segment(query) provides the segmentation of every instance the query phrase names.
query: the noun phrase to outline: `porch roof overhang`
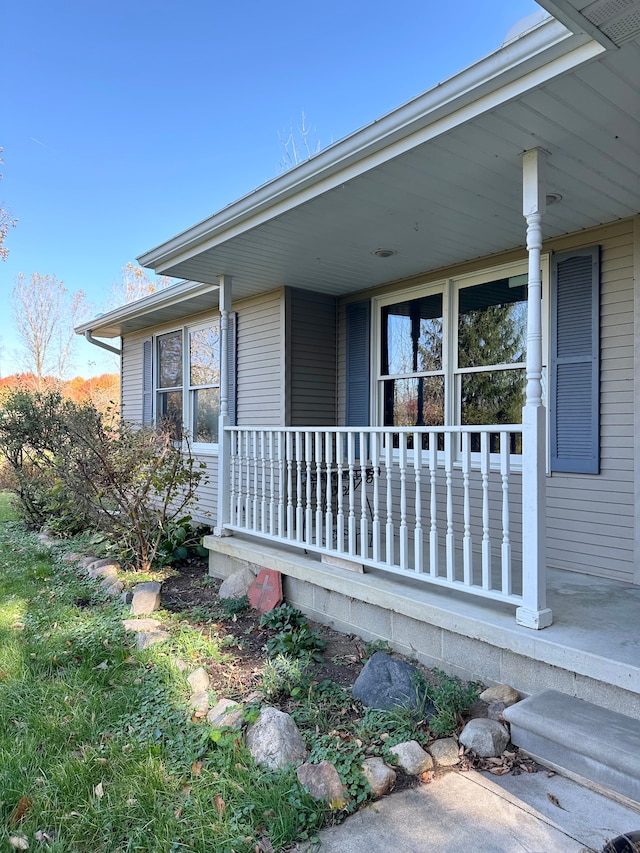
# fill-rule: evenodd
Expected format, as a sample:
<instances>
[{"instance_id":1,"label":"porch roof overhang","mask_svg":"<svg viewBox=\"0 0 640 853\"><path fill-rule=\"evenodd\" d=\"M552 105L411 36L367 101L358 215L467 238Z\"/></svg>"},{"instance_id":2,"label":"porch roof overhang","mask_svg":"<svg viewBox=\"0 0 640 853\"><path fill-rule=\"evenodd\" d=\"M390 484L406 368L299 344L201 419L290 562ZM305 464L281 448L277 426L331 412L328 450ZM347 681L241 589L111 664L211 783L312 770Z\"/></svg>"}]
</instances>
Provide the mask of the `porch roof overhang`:
<instances>
[{"instance_id":1,"label":"porch roof overhang","mask_svg":"<svg viewBox=\"0 0 640 853\"><path fill-rule=\"evenodd\" d=\"M200 282L182 281L140 299L98 316L75 327L75 333L110 339L163 324L181 320L189 316L218 307L218 286Z\"/></svg>"},{"instance_id":2,"label":"porch roof overhang","mask_svg":"<svg viewBox=\"0 0 640 853\"><path fill-rule=\"evenodd\" d=\"M549 152L547 189L562 199L547 210L543 232L546 239L637 214L639 209L640 139L640 45L636 37L610 49L575 24L573 32L551 17L479 62L140 257L139 262L158 273L216 284L222 274L232 276L234 300L287 285L339 296L524 245L525 234L522 206L522 152L539 146ZM377 249L391 249L394 254L383 259L374 254Z\"/></svg>"}]
</instances>

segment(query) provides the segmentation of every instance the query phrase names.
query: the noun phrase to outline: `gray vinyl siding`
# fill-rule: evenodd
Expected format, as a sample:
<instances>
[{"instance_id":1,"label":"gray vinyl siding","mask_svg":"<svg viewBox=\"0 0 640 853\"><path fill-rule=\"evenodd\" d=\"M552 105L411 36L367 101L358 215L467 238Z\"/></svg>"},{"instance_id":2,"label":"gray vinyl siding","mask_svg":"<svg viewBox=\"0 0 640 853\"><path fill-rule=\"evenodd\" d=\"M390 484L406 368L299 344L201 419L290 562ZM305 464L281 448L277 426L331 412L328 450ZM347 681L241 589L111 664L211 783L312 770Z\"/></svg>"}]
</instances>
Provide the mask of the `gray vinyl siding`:
<instances>
[{"instance_id":1,"label":"gray vinyl siding","mask_svg":"<svg viewBox=\"0 0 640 853\"><path fill-rule=\"evenodd\" d=\"M601 245L600 338L600 435L601 467L599 475L555 474L547 478L547 562L550 567L570 570L606 578L638 583L640 574L634 571L635 506L634 439L634 221L630 219L551 241L544 248L544 252ZM340 424L344 424L346 405L346 366L345 301L341 301L338 312L338 416ZM438 271L430 280L454 277L461 271L470 272L517 259L517 255L511 254L495 257L456 269ZM389 292L419 283L414 281L389 285ZM381 295L382 288L357 297ZM514 540L514 558L518 549Z\"/></svg>"},{"instance_id":2,"label":"gray vinyl siding","mask_svg":"<svg viewBox=\"0 0 640 853\"><path fill-rule=\"evenodd\" d=\"M571 248L599 244L601 249L600 337L601 355L600 384L600 475L554 474L547 479L547 560L549 566L630 582L634 581L634 310L633 275L633 220L627 220L573 240ZM564 250L570 238L557 248Z\"/></svg>"},{"instance_id":3,"label":"gray vinyl siding","mask_svg":"<svg viewBox=\"0 0 640 853\"><path fill-rule=\"evenodd\" d=\"M287 328L289 411L289 425L294 426L336 426L336 305L335 298L291 288L287 293Z\"/></svg>"},{"instance_id":4,"label":"gray vinyl siding","mask_svg":"<svg viewBox=\"0 0 640 853\"><path fill-rule=\"evenodd\" d=\"M284 291L279 290L234 306L237 313L237 423L241 426L253 425L280 426L285 424L284 345Z\"/></svg>"},{"instance_id":5,"label":"gray vinyl siding","mask_svg":"<svg viewBox=\"0 0 640 853\"><path fill-rule=\"evenodd\" d=\"M134 423L142 423L143 409L143 342L151 337L148 333L138 333L125 337L122 342L121 371L121 401L123 418Z\"/></svg>"}]
</instances>

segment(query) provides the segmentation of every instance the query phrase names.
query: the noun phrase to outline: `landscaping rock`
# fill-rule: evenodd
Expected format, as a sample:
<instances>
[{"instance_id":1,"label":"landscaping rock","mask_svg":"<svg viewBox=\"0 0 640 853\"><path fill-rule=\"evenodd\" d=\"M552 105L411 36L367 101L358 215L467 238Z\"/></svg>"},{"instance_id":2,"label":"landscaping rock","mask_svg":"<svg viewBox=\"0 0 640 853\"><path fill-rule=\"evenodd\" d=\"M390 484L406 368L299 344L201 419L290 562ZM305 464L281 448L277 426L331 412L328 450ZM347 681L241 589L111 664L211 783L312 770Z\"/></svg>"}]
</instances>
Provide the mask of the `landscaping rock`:
<instances>
[{"instance_id":1,"label":"landscaping rock","mask_svg":"<svg viewBox=\"0 0 640 853\"><path fill-rule=\"evenodd\" d=\"M316 765L304 763L298 767L296 772L300 784L307 789L312 798L328 803L334 808L342 808L346 802L346 786L342 784L336 769L331 762L325 760Z\"/></svg>"},{"instance_id":2,"label":"landscaping rock","mask_svg":"<svg viewBox=\"0 0 640 853\"><path fill-rule=\"evenodd\" d=\"M88 555L81 558L79 562L79 567L82 569L86 569L94 563L99 559L94 555Z\"/></svg>"},{"instance_id":3,"label":"landscaping rock","mask_svg":"<svg viewBox=\"0 0 640 853\"><path fill-rule=\"evenodd\" d=\"M366 706L381 710L388 710L399 706L420 712L424 719L428 721L435 713L435 708L424 694L419 696L415 681L418 671L415 667L400 659L392 657L384 652L375 652L368 661L353 685L352 694Z\"/></svg>"},{"instance_id":4,"label":"landscaping rock","mask_svg":"<svg viewBox=\"0 0 640 853\"><path fill-rule=\"evenodd\" d=\"M117 575L113 574L108 574L101 580L100 584L100 588L107 589L117 582ZM121 583L120 588L118 592L122 591L125 585Z\"/></svg>"},{"instance_id":5,"label":"landscaping rock","mask_svg":"<svg viewBox=\"0 0 640 853\"><path fill-rule=\"evenodd\" d=\"M121 566L118 563L110 562L101 566L93 566L87 570L87 577L94 579L99 578L116 577Z\"/></svg>"},{"instance_id":6,"label":"landscaping rock","mask_svg":"<svg viewBox=\"0 0 640 853\"><path fill-rule=\"evenodd\" d=\"M192 694L189 701L189 705L192 712L195 716L205 716L209 709L209 695L207 690L203 690Z\"/></svg>"},{"instance_id":7,"label":"landscaping rock","mask_svg":"<svg viewBox=\"0 0 640 853\"><path fill-rule=\"evenodd\" d=\"M441 738L429 745L428 750L433 758L436 765L440 767L450 767L459 764L459 744L455 738Z\"/></svg>"},{"instance_id":8,"label":"landscaping rock","mask_svg":"<svg viewBox=\"0 0 640 853\"><path fill-rule=\"evenodd\" d=\"M63 562L68 563L79 562L83 559L83 555L81 553L73 552L66 552L59 557Z\"/></svg>"},{"instance_id":9,"label":"landscaping rock","mask_svg":"<svg viewBox=\"0 0 640 853\"><path fill-rule=\"evenodd\" d=\"M159 620L148 618L143 618L141 619L128 619L122 620L122 624L125 631L146 632L154 632L159 628L161 624Z\"/></svg>"},{"instance_id":10,"label":"landscaping rock","mask_svg":"<svg viewBox=\"0 0 640 853\"><path fill-rule=\"evenodd\" d=\"M191 673L187 678L187 680L194 694L204 692L209 689L210 679L206 671L203 667L199 667Z\"/></svg>"},{"instance_id":11,"label":"landscaping rock","mask_svg":"<svg viewBox=\"0 0 640 853\"><path fill-rule=\"evenodd\" d=\"M123 582L116 579L114 582L111 578L112 581L109 586L104 583L100 585L104 587L104 588L107 595L114 598L118 596L122 593L124 586Z\"/></svg>"},{"instance_id":12,"label":"landscaping rock","mask_svg":"<svg viewBox=\"0 0 640 853\"><path fill-rule=\"evenodd\" d=\"M496 685L486 689L481 693L479 698L488 704L495 702L504 702L506 708L521 700L519 692L509 685Z\"/></svg>"},{"instance_id":13,"label":"landscaping rock","mask_svg":"<svg viewBox=\"0 0 640 853\"><path fill-rule=\"evenodd\" d=\"M307 754L306 748L296 724L289 715L272 707L265 707L261 711L256 723L249 727L245 739L246 745L257 764L265 764L272 769L280 769L292 764L299 764L305 761Z\"/></svg>"},{"instance_id":14,"label":"landscaping rock","mask_svg":"<svg viewBox=\"0 0 640 853\"><path fill-rule=\"evenodd\" d=\"M151 613L160 608L160 599L161 583L154 581L150 581L138 584L133 589L133 594L130 611L132 615L146 615Z\"/></svg>"},{"instance_id":15,"label":"landscaping rock","mask_svg":"<svg viewBox=\"0 0 640 853\"><path fill-rule=\"evenodd\" d=\"M398 765L406 774L417 776L433 768L434 763L433 758L430 754L423 749L417 741L413 740L397 744L390 748L390 752L394 754L398 760Z\"/></svg>"},{"instance_id":16,"label":"landscaping rock","mask_svg":"<svg viewBox=\"0 0 640 853\"><path fill-rule=\"evenodd\" d=\"M502 722L504 718L503 713L506 707L507 707L504 702L493 702L488 705L487 711L487 717L492 720L495 720L499 722Z\"/></svg>"},{"instance_id":17,"label":"landscaping rock","mask_svg":"<svg viewBox=\"0 0 640 853\"><path fill-rule=\"evenodd\" d=\"M154 631L150 632L142 632L138 634L136 642L136 648L139 650L143 650L154 644L166 641L170 638L170 633L163 631Z\"/></svg>"},{"instance_id":18,"label":"landscaping rock","mask_svg":"<svg viewBox=\"0 0 640 853\"><path fill-rule=\"evenodd\" d=\"M253 583L255 579L255 575L248 568L244 567L237 570L223 581L218 593L220 598L231 599L238 599L247 595L250 587Z\"/></svg>"},{"instance_id":19,"label":"landscaping rock","mask_svg":"<svg viewBox=\"0 0 640 853\"><path fill-rule=\"evenodd\" d=\"M83 560L81 564L83 568L87 568L87 571L100 568L104 566L116 564L119 569L119 564L115 561L113 557L98 558L95 557L86 559L91 561L87 563Z\"/></svg>"},{"instance_id":20,"label":"landscaping rock","mask_svg":"<svg viewBox=\"0 0 640 853\"><path fill-rule=\"evenodd\" d=\"M207 721L216 728L230 728L238 731L242 726L244 721L244 707L231 699L222 698L217 703L207 714Z\"/></svg>"},{"instance_id":21,"label":"landscaping rock","mask_svg":"<svg viewBox=\"0 0 640 853\"><path fill-rule=\"evenodd\" d=\"M509 741L509 734L506 728L497 721L490 719L475 719L468 722L459 736L460 743L481 757L497 757L503 753Z\"/></svg>"},{"instance_id":22,"label":"landscaping rock","mask_svg":"<svg viewBox=\"0 0 640 853\"><path fill-rule=\"evenodd\" d=\"M390 791L395 783L397 774L389 767L385 763L382 758L374 757L365 759L362 766L362 771L375 796L382 796Z\"/></svg>"}]
</instances>

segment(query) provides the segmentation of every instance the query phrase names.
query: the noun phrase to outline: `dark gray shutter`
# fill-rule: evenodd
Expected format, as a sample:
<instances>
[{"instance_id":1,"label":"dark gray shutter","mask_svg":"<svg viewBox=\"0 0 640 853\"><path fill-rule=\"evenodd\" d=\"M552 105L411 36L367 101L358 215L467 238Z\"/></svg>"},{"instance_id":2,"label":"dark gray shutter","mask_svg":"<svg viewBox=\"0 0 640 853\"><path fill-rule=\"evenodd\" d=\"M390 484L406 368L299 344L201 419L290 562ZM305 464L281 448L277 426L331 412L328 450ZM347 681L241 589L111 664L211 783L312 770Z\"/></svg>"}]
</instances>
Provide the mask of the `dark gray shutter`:
<instances>
[{"instance_id":1,"label":"dark gray shutter","mask_svg":"<svg viewBox=\"0 0 640 853\"><path fill-rule=\"evenodd\" d=\"M573 473L599 474L599 300L600 252L597 246L554 255L552 260L551 311L550 437L551 447L551 471Z\"/></svg>"},{"instance_id":2,"label":"dark gray shutter","mask_svg":"<svg viewBox=\"0 0 640 853\"><path fill-rule=\"evenodd\" d=\"M370 302L364 301L347 305L346 312L346 403L345 426L368 426L370 415L369 395L370 391Z\"/></svg>"},{"instance_id":3,"label":"dark gray shutter","mask_svg":"<svg viewBox=\"0 0 640 853\"><path fill-rule=\"evenodd\" d=\"M143 388L142 411L142 422L143 426L151 426L153 422L153 372L152 368L153 360L153 348L152 339L148 339L143 342Z\"/></svg>"},{"instance_id":4,"label":"dark gray shutter","mask_svg":"<svg viewBox=\"0 0 640 853\"><path fill-rule=\"evenodd\" d=\"M228 318L227 353L228 380L227 384L229 417L229 425L232 426L236 425L237 411L237 312L230 312Z\"/></svg>"}]
</instances>

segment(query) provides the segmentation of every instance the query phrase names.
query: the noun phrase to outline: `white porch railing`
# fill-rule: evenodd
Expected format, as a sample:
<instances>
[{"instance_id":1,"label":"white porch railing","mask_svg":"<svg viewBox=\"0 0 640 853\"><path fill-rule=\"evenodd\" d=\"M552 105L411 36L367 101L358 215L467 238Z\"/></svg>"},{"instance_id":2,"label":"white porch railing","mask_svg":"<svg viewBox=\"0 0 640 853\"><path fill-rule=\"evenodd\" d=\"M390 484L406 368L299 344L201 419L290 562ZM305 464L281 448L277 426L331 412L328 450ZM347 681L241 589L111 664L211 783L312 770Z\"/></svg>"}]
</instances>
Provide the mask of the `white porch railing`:
<instances>
[{"instance_id":1,"label":"white porch railing","mask_svg":"<svg viewBox=\"0 0 640 853\"><path fill-rule=\"evenodd\" d=\"M224 527L314 552L343 558L366 566L521 606L522 602L522 514L521 469L522 426L511 425L496 427L382 428L301 428L229 427L230 465L229 521Z\"/></svg>"}]
</instances>

